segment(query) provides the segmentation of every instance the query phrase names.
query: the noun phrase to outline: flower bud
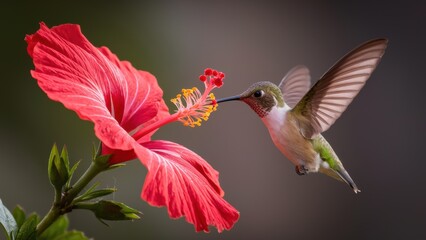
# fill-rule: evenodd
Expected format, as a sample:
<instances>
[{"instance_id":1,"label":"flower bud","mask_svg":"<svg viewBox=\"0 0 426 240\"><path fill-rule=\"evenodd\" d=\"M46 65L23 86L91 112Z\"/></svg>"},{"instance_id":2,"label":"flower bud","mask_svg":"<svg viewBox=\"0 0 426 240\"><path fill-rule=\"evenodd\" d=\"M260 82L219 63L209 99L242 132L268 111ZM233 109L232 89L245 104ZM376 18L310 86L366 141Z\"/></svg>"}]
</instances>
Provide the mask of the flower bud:
<instances>
[{"instance_id":1,"label":"flower bud","mask_svg":"<svg viewBox=\"0 0 426 240\"><path fill-rule=\"evenodd\" d=\"M139 214L141 214L142 213L122 203L113 201L101 200L101 201L94 203L93 204L89 209L94 212L97 218L105 220L127 220L140 219Z\"/></svg>"},{"instance_id":2,"label":"flower bud","mask_svg":"<svg viewBox=\"0 0 426 240\"><path fill-rule=\"evenodd\" d=\"M56 144L54 144L51 151L48 164L48 173L49 179L51 183L55 188L57 191L61 191L63 186L66 184L69 178L69 164L68 153L65 146L64 146L60 155L57 147Z\"/></svg>"}]
</instances>

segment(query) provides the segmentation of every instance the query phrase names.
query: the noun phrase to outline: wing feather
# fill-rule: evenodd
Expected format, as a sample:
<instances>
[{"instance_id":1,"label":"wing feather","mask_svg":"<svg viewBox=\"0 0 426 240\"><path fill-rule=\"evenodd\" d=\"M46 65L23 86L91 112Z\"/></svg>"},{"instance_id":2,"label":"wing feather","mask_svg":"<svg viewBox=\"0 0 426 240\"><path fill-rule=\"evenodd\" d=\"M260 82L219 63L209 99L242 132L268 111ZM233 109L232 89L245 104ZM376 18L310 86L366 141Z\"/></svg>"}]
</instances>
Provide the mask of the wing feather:
<instances>
[{"instance_id":1,"label":"wing feather","mask_svg":"<svg viewBox=\"0 0 426 240\"><path fill-rule=\"evenodd\" d=\"M291 111L295 114L299 114L299 124L302 134L307 138L311 138L325 131L338 119L362 88L380 61L389 42L385 39L376 39L367 42L356 48L339 60L303 97Z\"/></svg>"},{"instance_id":2,"label":"wing feather","mask_svg":"<svg viewBox=\"0 0 426 240\"><path fill-rule=\"evenodd\" d=\"M302 65L298 65L290 70L282 80L279 86L283 94L284 102L292 108L297 104L308 91L310 87L310 81L311 77L308 68Z\"/></svg>"}]
</instances>

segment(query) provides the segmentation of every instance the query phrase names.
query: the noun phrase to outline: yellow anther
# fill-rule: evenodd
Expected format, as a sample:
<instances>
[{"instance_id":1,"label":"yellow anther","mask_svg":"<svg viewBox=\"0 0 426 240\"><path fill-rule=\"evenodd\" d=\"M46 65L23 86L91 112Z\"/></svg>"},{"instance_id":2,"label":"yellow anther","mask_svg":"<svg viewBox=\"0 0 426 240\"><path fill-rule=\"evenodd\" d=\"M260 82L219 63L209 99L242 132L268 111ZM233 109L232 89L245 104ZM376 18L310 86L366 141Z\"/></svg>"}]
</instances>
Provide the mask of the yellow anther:
<instances>
[{"instance_id":1,"label":"yellow anther","mask_svg":"<svg viewBox=\"0 0 426 240\"><path fill-rule=\"evenodd\" d=\"M193 95L194 91L193 89L182 89L182 93L185 98L188 98L192 93Z\"/></svg>"},{"instance_id":2,"label":"yellow anther","mask_svg":"<svg viewBox=\"0 0 426 240\"><path fill-rule=\"evenodd\" d=\"M202 122L208 120L211 113L216 110L216 106L211 104L215 101L215 97L213 93L209 93L206 97L195 87L193 87L189 89L182 89L180 94L176 94L176 98L171 99L171 102L175 104L178 109L177 111L180 115L179 120L186 126L192 127L201 126Z\"/></svg>"}]
</instances>

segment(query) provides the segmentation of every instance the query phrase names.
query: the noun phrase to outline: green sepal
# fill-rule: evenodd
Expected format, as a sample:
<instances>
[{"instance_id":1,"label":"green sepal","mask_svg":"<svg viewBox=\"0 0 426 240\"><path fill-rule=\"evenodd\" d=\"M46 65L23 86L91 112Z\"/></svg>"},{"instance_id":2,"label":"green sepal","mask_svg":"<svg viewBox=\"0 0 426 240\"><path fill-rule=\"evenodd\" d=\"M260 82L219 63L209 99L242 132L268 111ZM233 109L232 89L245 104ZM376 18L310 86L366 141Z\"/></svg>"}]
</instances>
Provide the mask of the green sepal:
<instances>
[{"instance_id":1,"label":"green sepal","mask_svg":"<svg viewBox=\"0 0 426 240\"><path fill-rule=\"evenodd\" d=\"M26 217L26 216L25 212L21 206L17 205L13 211L13 215L16 221L18 229L19 228L20 228L25 221Z\"/></svg>"},{"instance_id":2,"label":"green sepal","mask_svg":"<svg viewBox=\"0 0 426 240\"><path fill-rule=\"evenodd\" d=\"M106 188L104 189L96 190L89 192L87 192L84 194L75 199L76 202L81 202L90 200L108 195L117 191L117 189L115 188Z\"/></svg>"},{"instance_id":3,"label":"green sepal","mask_svg":"<svg viewBox=\"0 0 426 240\"><path fill-rule=\"evenodd\" d=\"M100 142L99 142L97 147L95 143L92 144L93 149L92 147L92 159L94 159L101 154L102 148L102 143Z\"/></svg>"},{"instance_id":4,"label":"green sepal","mask_svg":"<svg viewBox=\"0 0 426 240\"><path fill-rule=\"evenodd\" d=\"M17 223L15 219L8 209L5 207L0 198L0 229L3 229L6 234L8 240L9 239L14 239L16 232L17 234L18 228Z\"/></svg>"},{"instance_id":5,"label":"green sepal","mask_svg":"<svg viewBox=\"0 0 426 240\"><path fill-rule=\"evenodd\" d=\"M107 170L110 170L118 168L125 166L127 165L123 163L117 163L119 164L114 164L109 166Z\"/></svg>"},{"instance_id":6,"label":"green sepal","mask_svg":"<svg viewBox=\"0 0 426 240\"><path fill-rule=\"evenodd\" d=\"M126 220L131 220L140 219L139 214L143 214L137 210L130 207L122 203L114 201L108 200L102 200L97 202L91 203L78 203L74 206L79 209L86 209L91 210L100 221L105 224L107 224L101 220L109 220L113 221Z\"/></svg>"},{"instance_id":7,"label":"green sepal","mask_svg":"<svg viewBox=\"0 0 426 240\"><path fill-rule=\"evenodd\" d=\"M117 189L115 188L106 188L98 190L95 190L99 183L96 183L91 187L83 194L76 198L75 197L74 203L87 201L90 200L104 196L105 196L117 191Z\"/></svg>"},{"instance_id":8,"label":"green sepal","mask_svg":"<svg viewBox=\"0 0 426 240\"><path fill-rule=\"evenodd\" d=\"M110 165L109 161L112 155L111 154L107 154L107 155L94 155L93 160L95 163L99 165L104 167L105 169L103 170L110 170L124 166L126 165L122 163L114 164L112 164ZM99 154L99 150L98 153Z\"/></svg>"},{"instance_id":9,"label":"green sepal","mask_svg":"<svg viewBox=\"0 0 426 240\"><path fill-rule=\"evenodd\" d=\"M19 229L16 236L16 240L35 240L36 238L36 228L38 221L38 216L35 214L31 214L25 221Z\"/></svg>"},{"instance_id":10,"label":"green sepal","mask_svg":"<svg viewBox=\"0 0 426 240\"><path fill-rule=\"evenodd\" d=\"M69 178L69 163L68 154L65 146L63 148L60 155L57 147L56 144L54 144L51 151L48 164L48 171L49 179L51 183L55 188L57 192L61 192L63 187L67 182Z\"/></svg>"},{"instance_id":11,"label":"green sepal","mask_svg":"<svg viewBox=\"0 0 426 240\"><path fill-rule=\"evenodd\" d=\"M52 148L50 154L48 164L48 173L49 179L52 185L56 188L57 183L59 178L59 173L54 163L58 160L54 160L59 157L59 153L57 148L56 143L55 143Z\"/></svg>"},{"instance_id":12,"label":"green sepal","mask_svg":"<svg viewBox=\"0 0 426 240\"><path fill-rule=\"evenodd\" d=\"M70 189L71 183L72 178L75 171L79 165L81 161L78 161L78 163L77 161L69 171L69 177L67 182L66 183L65 188L66 190Z\"/></svg>"},{"instance_id":13,"label":"green sepal","mask_svg":"<svg viewBox=\"0 0 426 240\"><path fill-rule=\"evenodd\" d=\"M97 156L92 160L99 164L102 165L107 165L111 156L110 154L106 155L103 155Z\"/></svg>"},{"instance_id":14,"label":"green sepal","mask_svg":"<svg viewBox=\"0 0 426 240\"><path fill-rule=\"evenodd\" d=\"M63 162L64 170L63 168L64 173L68 175L70 171L69 168L70 163L69 161L69 157L66 145L64 145L61 152L60 159L61 157L61 162Z\"/></svg>"},{"instance_id":15,"label":"green sepal","mask_svg":"<svg viewBox=\"0 0 426 240\"><path fill-rule=\"evenodd\" d=\"M64 215L61 215L58 219L49 226L37 239L38 240L45 240L58 239L56 238L66 233L69 223L69 222L68 218Z\"/></svg>"}]
</instances>

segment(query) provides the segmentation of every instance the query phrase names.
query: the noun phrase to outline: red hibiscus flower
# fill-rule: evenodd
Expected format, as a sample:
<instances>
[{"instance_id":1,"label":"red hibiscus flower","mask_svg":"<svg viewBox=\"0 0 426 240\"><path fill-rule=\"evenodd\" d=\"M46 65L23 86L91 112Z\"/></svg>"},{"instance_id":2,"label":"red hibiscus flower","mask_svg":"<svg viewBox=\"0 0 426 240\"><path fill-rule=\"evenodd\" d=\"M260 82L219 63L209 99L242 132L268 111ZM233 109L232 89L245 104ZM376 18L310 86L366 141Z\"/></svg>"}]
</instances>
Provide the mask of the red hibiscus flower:
<instances>
[{"instance_id":1,"label":"red hibiscus flower","mask_svg":"<svg viewBox=\"0 0 426 240\"><path fill-rule=\"evenodd\" d=\"M168 109L162 98L162 91L153 75L145 71L137 70L127 61L121 61L105 47L96 48L82 34L78 25L64 24L50 29L42 22L40 28L35 34L26 36L28 54L32 57L36 69L30 72L42 90L53 100L61 102L65 107L76 112L81 119L93 121L96 136L102 141L102 154L111 154L110 163L114 164L138 158L148 169L141 196L146 201L154 206L166 206L171 218L185 217L188 222L194 224L196 231L209 231L208 226L213 224L220 232L225 229L230 230L240 215L223 197L224 193L219 184L218 173L200 156L179 144L162 140L151 140L151 137L158 128L171 122L180 121L191 127L200 125L202 120L206 120L212 111L216 110L216 103L210 91L214 88L222 85L224 74L208 68L199 79L204 82L206 89L202 94L197 88L185 89L172 101L178 108L175 114L169 114Z\"/></svg>"}]
</instances>

